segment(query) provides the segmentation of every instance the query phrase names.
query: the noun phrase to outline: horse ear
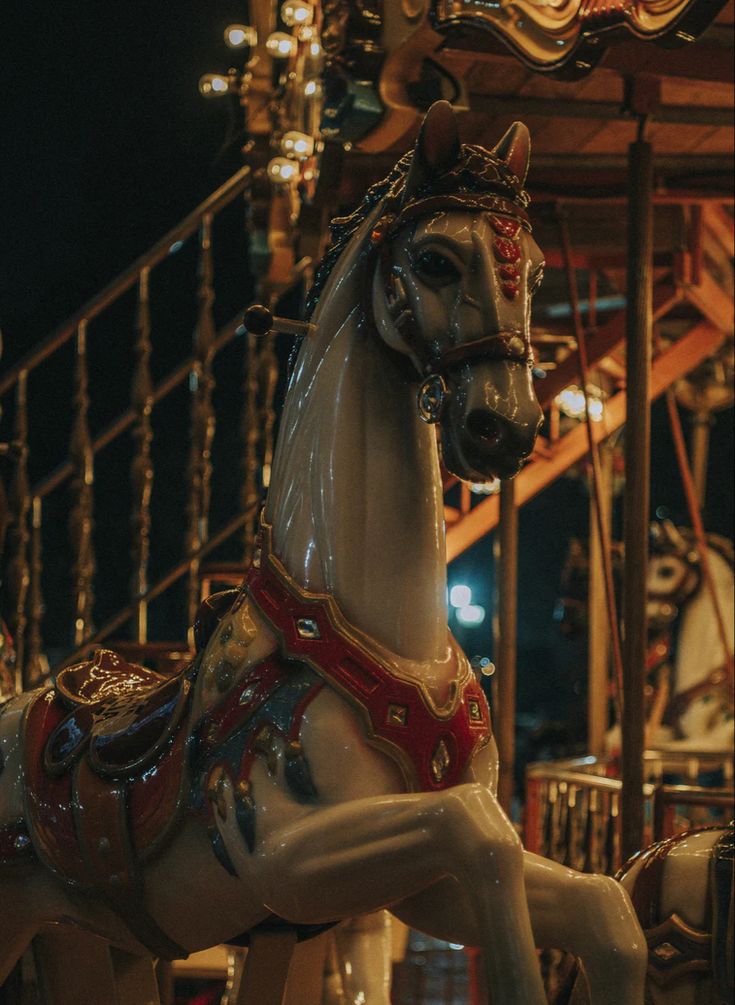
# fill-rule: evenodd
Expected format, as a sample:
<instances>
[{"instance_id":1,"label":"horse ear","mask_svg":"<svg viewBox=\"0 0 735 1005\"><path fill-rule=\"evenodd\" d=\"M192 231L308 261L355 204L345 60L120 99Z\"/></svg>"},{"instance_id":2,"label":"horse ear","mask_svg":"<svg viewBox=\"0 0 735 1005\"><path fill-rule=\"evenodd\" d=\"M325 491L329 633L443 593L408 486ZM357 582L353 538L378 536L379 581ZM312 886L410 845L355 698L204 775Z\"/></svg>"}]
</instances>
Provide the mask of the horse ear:
<instances>
[{"instance_id":1,"label":"horse ear","mask_svg":"<svg viewBox=\"0 0 735 1005\"><path fill-rule=\"evenodd\" d=\"M513 123L495 147L492 152L497 158L505 163L509 169L519 180L521 185L525 184L530 162L530 135L526 126L519 121Z\"/></svg>"},{"instance_id":2,"label":"horse ear","mask_svg":"<svg viewBox=\"0 0 735 1005\"><path fill-rule=\"evenodd\" d=\"M455 164L460 154L461 146L455 112L449 102L442 100L434 103L425 115L415 147L411 165L404 189L403 200L404 205L412 198L422 185L433 177L442 174Z\"/></svg>"}]
</instances>

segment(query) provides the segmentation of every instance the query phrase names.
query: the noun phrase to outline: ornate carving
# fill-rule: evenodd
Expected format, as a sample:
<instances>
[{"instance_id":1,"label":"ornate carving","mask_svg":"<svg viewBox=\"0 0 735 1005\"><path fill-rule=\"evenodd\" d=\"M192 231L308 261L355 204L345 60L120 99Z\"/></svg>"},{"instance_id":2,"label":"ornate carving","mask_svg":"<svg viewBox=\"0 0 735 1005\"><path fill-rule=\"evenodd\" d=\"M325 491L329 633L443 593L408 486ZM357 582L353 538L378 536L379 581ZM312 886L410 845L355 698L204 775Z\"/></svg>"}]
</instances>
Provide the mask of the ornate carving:
<instances>
[{"instance_id":1,"label":"ornate carving","mask_svg":"<svg viewBox=\"0 0 735 1005\"><path fill-rule=\"evenodd\" d=\"M278 362L274 349L272 339L265 339L260 350L258 365L259 394L261 406L258 425L261 430L262 442L262 480L263 488L267 489L269 485L273 456L275 419L274 400L278 377Z\"/></svg>"},{"instance_id":2,"label":"ornate carving","mask_svg":"<svg viewBox=\"0 0 735 1005\"><path fill-rule=\"evenodd\" d=\"M14 465L9 494L10 521L8 534L10 559L8 569L8 585L11 598L10 629L14 641L15 657L15 685L17 691L22 691L26 624L27 620L26 604L30 575L28 556L29 533L28 526L28 516L30 505L30 494L28 475L27 372L23 371L19 376L16 388L16 395L12 450Z\"/></svg>"},{"instance_id":3,"label":"ornate carving","mask_svg":"<svg viewBox=\"0 0 735 1005\"><path fill-rule=\"evenodd\" d=\"M39 496L32 501L30 573L28 600L27 651L24 684L26 688L35 686L48 672L48 662L43 652L41 625L45 609L42 592L42 500Z\"/></svg>"},{"instance_id":4,"label":"ornate carving","mask_svg":"<svg viewBox=\"0 0 735 1005\"><path fill-rule=\"evenodd\" d=\"M138 599L145 594L148 586L148 566L150 550L150 529L151 523L150 504L154 473L151 452L153 436L151 418L153 403L153 388L150 367L151 343L151 330L149 288L149 267L141 269L138 286L138 306L136 322L137 338L135 347L136 365L132 384L131 399L136 418L132 433L135 446L131 469L131 481L133 494L131 518L131 552L132 556L131 601L138 602L136 622L137 641L141 643L147 641L147 608L145 602Z\"/></svg>"},{"instance_id":5,"label":"ornate carving","mask_svg":"<svg viewBox=\"0 0 735 1005\"><path fill-rule=\"evenodd\" d=\"M69 520L69 529L73 558L73 572L75 607L74 641L77 647L93 633L92 613L94 601L93 582L96 564L93 540L93 504L94 458L88 422L89 404L87 362L87 323L84 319L79 324L77 331L73 405L75 410L70 446L70 458L73 468L70 490L72 505Z\"/></svg>"},{"instance_id":6,"label":"ornate carving","mask_svg":"<svg viewBox=\"0 0 735 1005\"><path fill-rule=\"evenodd\" d=\"M530 69L567 78L581 77L588 73L603 55L606 45L623 35L632 35L643 40L671 46L691 43L711 22L725 4L725 0L557 0L553 4L545 0L508 0L502 3L489 4L483 0L434 0L432 20L437 31L446 33L458 28L490 31L506 44Z\"/></svg>"},{"instance_id":7,"label":"ornate carving","mask_svg":"<svg viewBox=\"0 0 735 1005\"><path fill-rule=\"evenodd\" d=\"M243 560L248 566L252 559L257 527L257 515L259 495L257 482L259 433L258 418L258 352L256 336L249 332L246 337L244 394L241 424L241 438L243 445L243 461L242 465L243 479L240 496L241 510L249 515L243 529Z\"/></svg>"},{"instance_id":8,"label":"ornate carving","mask_svg":"<svg viewBox=\"0 0 735 1005\"><path fill-rule=\"evenodd\" d=\"M198 293L199 311L194 340L194 358L190 379L192 395L191 415L190 452L188 472L190 493L188 507L188 527L186 539L187 554L193 557L208 537L208 523L212 466L211 451L215 428L215 416L212 400L214 385L212 363L215 335L215 323L213 309L215 296L213 286L214 269L212 247L212 215L208 214L203 217L200 230L199 285ZM187 624L193 624L199 600L199 560L192 558L189 574Z\"/></svg>"}]
</instances>

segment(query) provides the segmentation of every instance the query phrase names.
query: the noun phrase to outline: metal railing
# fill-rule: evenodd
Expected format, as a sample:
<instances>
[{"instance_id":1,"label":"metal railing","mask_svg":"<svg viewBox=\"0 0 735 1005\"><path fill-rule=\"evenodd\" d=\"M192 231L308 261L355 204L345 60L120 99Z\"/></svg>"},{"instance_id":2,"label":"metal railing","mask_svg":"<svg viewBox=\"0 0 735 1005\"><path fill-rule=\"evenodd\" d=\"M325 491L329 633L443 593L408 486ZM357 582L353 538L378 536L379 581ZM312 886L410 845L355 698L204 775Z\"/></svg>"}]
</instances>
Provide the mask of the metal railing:
<instances>
[{"instance_id":1,"label":"metal railing","mask_svg":"<svg viewBox=\"0 0 735 1005\"><path fill-rule=\"evenodd\" d=\"M209 531L212 470L212 447L216 425L214 360L241 334L237 316L217 331L214 310L215 295L214 224L221 212L239 197L251 198L251 170L246 165L39 345L0 377L0 400L5 396L12 419L11 447L12 467L8 494L9 523L7 539L4 610L15 645L16 688L32 686L48 670L42 637L44 609L42 542L45 501L64 485L69 490L68 535L71 553L71 582L74 628L62 660L67 662L129 623L136 643L148 641L148 605L175 583L188 576L183 626L191 624L198 599L200 562L225 541L242 530L244 559L257 513L261 458L270 456L272 441L272 401L278 362L268 339L258 346L249 334L245 340L240 439L242 453L240 499L247 504L222 527ZM95 476L101 453L128 433L132 442L132 458L122 483L130 494L130 582L128 604L97 630L94 623L97 558L95 546ZM190 405L188 425L189 447L181 550L157 582L150 583L152 492L155 475L153 432L153 409L188 382ZM154 344L151 319L151 274L193 236L198 234L193 347L155 386L150 365ZM132 370L129 406L103 428L94 430L90 412L89 340L99 334L89 327L133 289L137 295L134 316L130 318ZM71 393L72 419L68 453L31 486L29 470L34 418L28 389L40 367L71 343L74 370L66 375Z\"/></svg>"},{"instance_id":2,"label":"metal railing","mask_svg":"<svg viewBox=\"0 0 735 1005\"><path fill-rule=\"evenodd\" d=\"M620 817L622 782L619 778L606 776L612 765L593 757L533 764L527 769L524 842L527 849L584 872L615 874L621 866ZM718 819L729 820L733 814L733 756L706 751L676 752L648 750L644 756L644 844L649 844L689 827ZM704 774L718 773L721 786L711 788L696 784ZM679 784L672 784L672 778L679 778Z\"/></svg>"}]
</instances>

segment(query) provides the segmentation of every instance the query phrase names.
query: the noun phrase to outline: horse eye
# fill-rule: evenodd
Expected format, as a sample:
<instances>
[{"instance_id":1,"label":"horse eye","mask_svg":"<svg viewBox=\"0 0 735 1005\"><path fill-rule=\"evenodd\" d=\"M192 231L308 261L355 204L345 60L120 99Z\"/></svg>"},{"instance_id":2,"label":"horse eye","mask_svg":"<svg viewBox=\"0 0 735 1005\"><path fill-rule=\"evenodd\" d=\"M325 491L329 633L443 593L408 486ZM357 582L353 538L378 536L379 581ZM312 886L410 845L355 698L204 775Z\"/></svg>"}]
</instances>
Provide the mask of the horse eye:
<instances>
[{"instance_id":1,"label":"horse eye","mask_svg":"<svg viewBox=\"0 0 735 1005\"><path fill-rule=\"evenodd\" d=\"M451 260L437 251L425 250L420 253L413 263L414 270L420 278L432 286L437 287L445 286L457 281L460 277L460 272Z\"/></svg>"}]
</instances>

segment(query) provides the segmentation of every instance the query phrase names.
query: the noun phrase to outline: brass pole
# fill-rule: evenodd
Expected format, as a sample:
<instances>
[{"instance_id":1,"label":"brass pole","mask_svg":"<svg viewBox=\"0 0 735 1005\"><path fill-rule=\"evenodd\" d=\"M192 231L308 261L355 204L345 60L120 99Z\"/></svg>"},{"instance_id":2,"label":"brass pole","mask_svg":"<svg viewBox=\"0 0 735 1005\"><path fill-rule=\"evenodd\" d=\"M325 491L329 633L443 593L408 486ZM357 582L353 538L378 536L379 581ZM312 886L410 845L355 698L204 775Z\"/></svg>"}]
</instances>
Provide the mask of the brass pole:
<instances>
[{"instance_id":1,"label":"brass pole","mask_svg":"<svg viewBox=\"0 0 735 1005\"><path fill-rule=\"evenodd\" d=\"M601 504L605 511L602 515L604 526L610 527L613 451L609 445L600 449L600 469L599 500L595 492L590 492L589 537L588 624L588 749L590 754L600 757L604 754L606 732L608 721L608 698L611 645L602 544L599 534L595 532L598 522L597 506Z\"/></svg>"},{"instance_id":2,"label":"brass pole","mask_svg":"<svg viewBox=\"0 0 735 1005\"><path fill-rule=\"evenodd\" d=\"M692 417L692 431L690 443L692 473L696 491L696 495L700 510L704 510L706 497L707 468L708 464L711 419L708 412L697 412Z\"/></svg>"},{"instance_id":3,"label":"brass pole","mask_svg":"<svg viewBox=\"0 0 735 1005\"><path fill-rule=\"evenodd\" d=\"M518 531L518 510L515 497L515 482L503 480L501 484L500 500L498 589L498 610L497 685L496 725L500 765L498 800L506 813L510 814L514 785L516 696L517 593Z\"/></svg>"},{"instance_id":4,"label":"brass pole","mask_svg":"<svg viewBox=\"0 0 735 1005\"><path fill-rule=\"evenodd\" d=\"M621 847L623 861L642 847L644 818L643 791L643 764L645 717L644 696L647 635L646 597L650 493L650 397L652 318L652 182L652 147L644 140L642 127L637 141L629 147L628 251L626 333L626 368L627 390L626 413L624 523L625 573L623 595L623 613L625 632L623 651L623 680L625 713L622 720L622 764Z\"/></svg>"}]
</instances>

